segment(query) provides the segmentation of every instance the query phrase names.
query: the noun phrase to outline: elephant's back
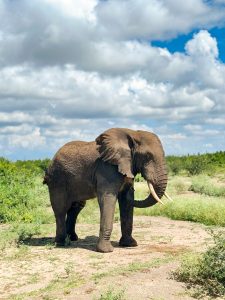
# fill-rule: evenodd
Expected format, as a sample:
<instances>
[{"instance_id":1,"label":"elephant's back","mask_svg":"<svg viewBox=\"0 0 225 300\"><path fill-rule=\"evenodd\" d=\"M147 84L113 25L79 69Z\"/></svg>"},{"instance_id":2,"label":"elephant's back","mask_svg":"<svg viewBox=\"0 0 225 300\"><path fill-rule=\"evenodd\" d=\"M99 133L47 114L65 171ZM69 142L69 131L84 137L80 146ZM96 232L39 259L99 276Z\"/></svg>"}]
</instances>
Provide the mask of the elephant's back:
<instances>
[{"instance_id":1,"label":"elephant's back","mask_svg":"<svg viewBox=\"0 0 225 300\"><path fill-rule=\"evenodd\" d=\"M95 142L73 141L66 144L58 150L53 159L53 161L60 163L64 165L73 164L79 165L80 164L84 165L89 164L93 161L95 161L99 156L99 152L98 154L96 142Z\"/></svg>"},{"instance_id":2,"label":"elephant's back","mask_svg":"<svg viewBox=\"0 0 225 300\"><path fill-rule=\"evenodd\" d=\"M70 175L74 177L78 180L85 176L86 178L90 174L91 177L92 168L94 167L95 163L99 156L99 152L98 152L96 142L73 141L66 144L59 149L55 155L50 166L49 171L52 175L55 173L65 174Z\"/></svg>"}]
</instances>

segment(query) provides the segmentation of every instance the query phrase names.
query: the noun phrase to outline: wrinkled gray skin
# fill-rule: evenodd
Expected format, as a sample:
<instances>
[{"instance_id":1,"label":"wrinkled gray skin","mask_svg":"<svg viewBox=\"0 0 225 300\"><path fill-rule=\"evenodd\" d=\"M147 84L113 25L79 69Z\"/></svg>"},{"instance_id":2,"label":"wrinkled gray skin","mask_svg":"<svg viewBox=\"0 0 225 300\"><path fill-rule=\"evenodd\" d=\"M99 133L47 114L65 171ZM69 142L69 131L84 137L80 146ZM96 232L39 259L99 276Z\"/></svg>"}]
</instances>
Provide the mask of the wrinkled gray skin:
<instances>
[{"instance_id":1,"label":"wrinkled gray skin","mask_svg":"<svg viewBox=\"0 0 225 300\"><path fill-rule=\"evenodd\" d=\"M95 141L91 142L74 141L66 144L56 153L45 175L44 182L48 185L51 203L56 219L56 244L63 246L67 235L73 240L78 239L75 229L76 220L79 213L85 205L86 201L97 196L100 209L100 228L99 239L97 245L97 251L104 252L109 252L113 251L110 239L113 226L113 222L115 206L117 199L119 201L122 237L119 242L120 246L137 246L137 243L132 236L133 218L133 207L147 207L157 203L150 194L145 200L139 201L134 200L134 178L137 173L141 173L148 182L152 183L159 198L163 196L167 183L167 176L165 163L164 152L160 141L155 134L145 131L138 131L122 128L113 128L106 131L98 137Z\"/></svg>"}]
</instances>

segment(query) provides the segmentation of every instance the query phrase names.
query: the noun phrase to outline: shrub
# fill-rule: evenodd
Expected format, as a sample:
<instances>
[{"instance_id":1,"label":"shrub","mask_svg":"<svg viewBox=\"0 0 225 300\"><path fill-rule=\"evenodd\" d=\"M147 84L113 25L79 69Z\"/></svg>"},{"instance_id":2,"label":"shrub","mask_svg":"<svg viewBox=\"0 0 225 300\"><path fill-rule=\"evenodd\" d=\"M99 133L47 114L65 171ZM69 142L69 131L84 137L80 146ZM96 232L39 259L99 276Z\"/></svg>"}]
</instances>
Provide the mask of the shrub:
<instances>
[{"instance_id":1,"label":"shrub","mask_svg":"<svg viewBox=\"0 0 225 300\"><path fill-rule=\"evenodd\" d=\"M223 197L225 196L225 187L218 187L210 181L210 177L201 175L202 176L199 176L193 177L191 187L190 185L189 190L194 192L197 193L208 195L208 196Z\"/></svg>"},{"instance_id":2,"label":"shrub","mask_svg":"<svg viewBox=\"0 0 225 300\"><path fill-rule=\"evenodd\" d=\"M29 224L23 223L19 224L15 223L17 224L13 224L12 229L12 231L16 233L16 243L18 244L24 241L29 239L33 236L35 235L39 235L41 233L40 224Z\"/></svg>"},{"instance_id":3,"label":"shrub","mask_svg":"<svg viewBox=\"0 0 225 300\"><path fill-rule=\"evenodd\" d=\"M201 157L196 157L194 158L187 163L186 168L188 172L188 174L192 176L193 175L197 175L202 173L206 168L206 162L202 159L199 158Z\"/></svg>"},{"instance_id":4,"label":"shrub","mask_svg":"<svg viewBox=\"0 0 225 300\"><path fill-rule=\"evenodd\" d=\"M0 240L0 250L2 251L13 245L15 246L19 246L23 243L22 242L27 240L31 238L31 237L35 235L39 235L41 233L41 229L40 224L34 224L18 223L14 223L9 226L9 227L2 230L1 229Z\"/></svg>"},{"instance_id":5,"label":"shrub","mask_svg":"<svg viewBox=\"0 0 225 300\"><path fill-rule=\"evenodd\" d=\"M182 165L181 160L176 160L173 162L174 163L170 165L170 170L171 170L173 175L175 175L179 174L184 167L184 165Z\"/></svg>"},{"instance_id":6,"label":"shrub","mask_svg":"<svg viewBox=\"0 0 225 300\"><path fill-rule=\"evenodd\" d=\"M42 185L41 182L40 175L37 174L36 167L34 169L27 167L24 167L22 163L14 163L0 158L0 223L10 222L15 221L28 222L26 223L37 222L44 222L48 219L46 211L43 206L47 207L46 206L48 199L47 192L47 188ZM28 162L28 166L31 164ZM40 173L40 168L38 172Z\"/></svg>"},{"instance_id":7,"label":"shrub","mask_svg":"<svg viewBox=\"0 0 225 300\"><path fill-rule=\"evenodd\" d=\"M216 233L211 232L214 241L214 245L209 248L206 252L200 255L192 255L188 257L182 262L181 266L174 274L175 278L178 280L186 283L188 288L192 288L196 294L200 297L209 296L217 297L218 296L225 296L225 232L220 231L222 232Z\"/></svg>"},{"instance_id":8,"label":"shrub","mask_svg":"<svg viewBox=\"0 0 225 300\"><path fill-rule=\"evenodd\" d=\"M179 180L175 180L177 181L173 182L173 186L175 189L176 193L177 193L179 194L184 192L187 191L187 186L184 181L185 180L181 180L181 179Z\"/></svg>"}]
</instances>

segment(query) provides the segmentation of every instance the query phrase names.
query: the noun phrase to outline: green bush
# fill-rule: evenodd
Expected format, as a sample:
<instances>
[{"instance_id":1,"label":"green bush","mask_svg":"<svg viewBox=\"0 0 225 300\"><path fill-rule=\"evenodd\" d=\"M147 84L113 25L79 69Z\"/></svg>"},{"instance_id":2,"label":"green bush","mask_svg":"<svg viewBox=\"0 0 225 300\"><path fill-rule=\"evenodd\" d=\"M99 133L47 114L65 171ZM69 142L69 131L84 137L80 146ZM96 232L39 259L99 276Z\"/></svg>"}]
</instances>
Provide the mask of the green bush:
<instances>
[{"instance_id":1,"label":"green bush","mask_svg":"<svg viewBox=\"0 0 225 300\"><path fill-rule=\"evenodd\" d=\"M180 268L174 273L175 278L178 280L186 283L188 288L193 288L195 293L199 297L211 296L216 297L221 297L225 296L225 232L221 232L217 233L211 233L214 241L214 245L209 248L206 252L200 255L190 256L186 257L182 263Z\"/></svg>"},{"instance_id":2,"label":"green bush","mask_svg":"<svg viewBox=\"0 0 225 300\"><path fill-rule=\"evenodd\" d=\"M19 223L21 224L15 223L12 227L12 231L16 233L16 242L17 244L29 239L33 236L35 235L39 235L41 233L40 224L29 224Z\"/></svg>"},{"instance_id":3,"label":"green bush","mask_svg":"<svg viewBox=\"0 0 225 300\"><path fill-rule=\"evenodd\" d=\"M34 163L35 168L25 167L25 163L14 163L4 159L0 159L0 223L10 222L15 221L28 222L26 223L37 222L45 222L49 219L48 214L45 209L48 199L48 195L47 188L42 185L40 176L41 172L42 172L38 166L39 170L38 172Z\"/></svg>"},{"instance_id":4,"label":"green bush","mask_svg":"<svg viewBox=\"0 0 225 300\"><path fill-rule=\"evenodd\" d=\"M185 180L178 179L177 180L173 182L173 186L175 190L176 193L178 194L183 193L187 191L187 184L183 181Z\"/></svg>"},{"instance_id":5,"label":"green bush","mask_svg":"<svg viewBox=\"0 0 225 300\"><path fill-rule=\"evenodd\" d=\"M190 175L195 175L203 173L213 174L216 172L223 172L225 167L225 151L218 151L220 152L194 155L180 156L167 156L166 159L167 164L169 172L170 173L174 175L179 174L183 172L185 172Z\"/></svg>"},{"instance_id":6,"label":"green bush","mask_svg":"<svg viewBox=\"0 0 225 300\"><path fill-rule=\"evenodd\" d=\"M48 166L50 162L50 159L44 159L42 160L29 160L23 161L19 160L15 162L15 166L19 168L29 170L34 174L39 175L43 173L46 169Z\"/></svg>"},{"instance_id":7,"label":"green bush","mask_svg":"<svg viewBox=\"0 0 225 300\"><path fill-rule=\"evenodd\" d=\"M206 162L202 159L199 158L201 157L196 157L191 160L190 160L186 166L186 170L187 170L189 175L195 175L203 173L204 170L205 172L206 166Z\"/></svg>"},{"instance_id":8,"label":"green bush","mask_svg":"<svg viewBox=\"0 0 225 300\"><path fill-rule=\"evenodd\" d=\"M219 187L214 184L209 176L204 176L203 175L199 176L193 177L191 187L190 185L189 190L194 192L197 193L208 195L208 196L223 197L225 196L225 187Z\"/></svg>"},{"instance_id":9,"label":"green bush","mask_svg":"<svg viewBox=\"0 0 225 300\"><path fill-rule=\"evenodd\" d=\"M182 164L181 160L177 160L177 158L170 166L170 168L169 168L173 175L176 175L180 173L184 167Z\"/></svg>"},{"instance_id":10,"label":"green bush","mask_svg":"<svg viewBox=\"0 0 225 300\"><path fill-rule=\"evenodd\" d=\"M40 224L36 224L18 223L13 223L7 228L6 228L0 232L0 250L2 251L12 245L17 246L21 246L22 242L27 240L31 238L31 237L35 235L39 235L41 232L41 228Z\"/></svg>"}]
</instances>

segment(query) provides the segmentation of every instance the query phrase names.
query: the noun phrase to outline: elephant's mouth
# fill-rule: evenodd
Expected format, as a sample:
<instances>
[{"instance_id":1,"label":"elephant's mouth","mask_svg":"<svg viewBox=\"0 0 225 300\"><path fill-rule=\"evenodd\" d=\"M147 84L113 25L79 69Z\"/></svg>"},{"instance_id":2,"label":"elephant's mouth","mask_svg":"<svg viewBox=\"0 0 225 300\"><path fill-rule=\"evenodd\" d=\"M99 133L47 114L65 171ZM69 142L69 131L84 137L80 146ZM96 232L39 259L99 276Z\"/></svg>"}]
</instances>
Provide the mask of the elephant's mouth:
<instances>
[{"instance_id":1,"label":"elephant's mouth","mask_svg":"<svg viewBox=\"0 0 225 300\"><path fill-rule=\"evenodd\" d=\"M156 192L152 183L148 181L147 182L149 189L150 192L148 197L146 199L142 200L134 200L133 205L134 207L139 208L144 208L152 206L159 202L159 203L164 204L162 200L159 197ZM165 197L172 201L173 201L169 195L164 191L163 194Z\"/></svg>"}]
</instances>

